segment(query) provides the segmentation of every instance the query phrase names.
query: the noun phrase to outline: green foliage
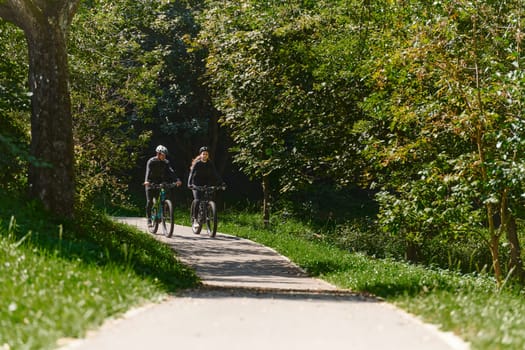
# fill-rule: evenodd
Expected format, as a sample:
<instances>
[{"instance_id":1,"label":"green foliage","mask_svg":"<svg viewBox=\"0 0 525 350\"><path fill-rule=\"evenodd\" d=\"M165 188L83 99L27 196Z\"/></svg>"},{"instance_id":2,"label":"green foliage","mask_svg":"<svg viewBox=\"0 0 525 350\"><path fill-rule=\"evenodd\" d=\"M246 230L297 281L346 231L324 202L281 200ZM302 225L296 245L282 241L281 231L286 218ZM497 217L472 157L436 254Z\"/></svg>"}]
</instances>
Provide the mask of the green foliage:
<instances>
[{"instance_id":1,"label":"green foliage","mask_svg":"<svg viewBox=\"0 0 525 350\"><path fill-rule=\"evenodd\" d=\"M209 48L207 81L234 141L234 160L245 173L254 178L269 176L275 193L292 192L308 194L309 185L327 180L340 186L369 185L381 190L377 198L381 208L378 223L387 235L396 235L406 243L407 254L415 258L422 253L424 242L480 239L486 242L494 257L496 275L500 280L498 242L511 220L522 215L524 175L522 123L524 70L521 49L522 5L516 0L474 3L466 1L412 2L377 1L364 7L358 2L242 2L208 2L202 17L203 29L200 40ZM313 202L300 199L299 204Z\"/></svg>"},{"instance_id":2,"label":"green foliage","mask_svg":"<svg viewBox=\"0 0 525 350\"><path fill-rule=\"evenodd\" d=\"M400 187L397 193L379 192L377 198L381 208L378 218L379 225L387 232L398 235L412 242L418 244L439 234L443 239L455 239L459 236L477 235L483 229L480 218L484 214L477 208L473 207L470 196L461 190L471 190L462 187L450 179L442 179L430 173L421 171L421 179L408 182Z\"/></svg>"},{"instance_id":3,"label":"green foliage","mask_svg":"<svg viewBox=\"0 0 525 350\"><path fill-rule=\"evenodd\" d=\"M281 215L295 217L320 227L327 228L334 228L335 226L356 218L371 218L376 216L378 208L372 191L366 191L358 188L338 187L333 184L319 182L306 187L301 191L289 192L281 195L272 206L272 211L274 215Z\"/></svg>"},{"instance_id":4,"label":"green foliage","mask_svg":"<svg viewBox=\"0 0 525 350\"><path fill-rule=\"evenodd\" d=\"M14 190L19 189L23 186L28 160L31 159L28 148L29 140L28 114L29 108L29 95L25 86L27 79L27 64L23 64L27 59L25 54L26 50L23 44L24 40L22 32L14 27L0 20L0 152L2 156L0 160L0 188L4 190Z\"/></svg>"},{"instance_id":5,"label":"green foliage","mask_svg":"<svg viewBox=\"0 0 525 350\"><path fill-rule=\"evenodd\" d=\"M0 112L4 113L15 110L27 110L29 102L27 87L23 86L27 76L27 63L24 63L27 59L26 49L23 43L24 38L21 30L10 24L0 19L0 36L2 39L0 42Z\"/></svg>"},{"instance_id":6,"label":"green foliage","mask_svg":"<svg viewBox=\"0 0 525 350\"><path fill-rule=\"evenodd\" d=\"M112 200L123 201L129 170L135 165L140 151L148 143L151 133L141 126L149 119L158 93L156 82L160 67L159 61L162 54L157 49L145 50L141 45L144 36L137 27L140 23L138 19L145 22L152 20L154 8L123 2L101 2L96 4L85 3L81 8L73 23L70 43L70 58L72 89L72 100L75 123L75 148L77 180L77 191L81 202L90 202L101 193L111 193Z\"/></svg>"},{"instance_id":7,"label":"green foliage","mask_svg":"<svg viewBox=\"0 0 525 350\"><path fill-rule=\"evenodd\" d=\"M520 30L520 12L522 8L519 1L473 3L461 2L418 3L400 7L396 4L384 5L393 16L378 24L383 32L374 31L371 60L365 65L372 92L361 106L371 117L366 129L374 131L364 152L374 165L380 185L389 192L379 197L382 208L380 220L386 230L404 234L409 240L416 242L439 235L450 237L451 232L466 234L479 232L483 226L488 225L490 247L494 255L496 276L500 279L497 243L510 217L519 215L523 190L523 160L516 155L523 154L522 114L523 96L523 58L519 51L520 40L516 35ZM503 224L498 226L493 222L498 216Z\"/></svg>"},{"instance_id":8,"label":"green foliage","mask_svg":"<svg viewBox=\"0 0 525 350\"><path fill-rule=\"evenodd\" d=\"M191 9L180 2L170 2L159 7L159 14L146 30L148 45L162 48L162 67L159 73L158 85L161 92L154 117L158 128L161 133L170 137L176 135L187 142L193 138L208 134L209 123L214 121L213 115L217 113L211 104L210 98L200 79L204 74L204 62L207 51L196 40L199 28L195 20ZM190 148L189 152L193 155L193 150Z\"/></svg>"},{"instance_id":9,"label":"green foliage","mask_svg":"<svg viewBox=\"0 0 525 350\"><path fill-rule=\"evenodd\" d=\"M204 14L201 40L210 52L207 59L207 81L213 92L217 106L223 114L222 123L230 129L234 142L234 160L243 172L253 178L272 176L274 192L288 192L337 173L337 180L347 185L355 176L356 162L353 151L357 139L352 131L353 122L356 117L356 101L359 97L360 90L357 82L351 74L346 74L341 78L339 69L330 67L334 59L326 47L335 50L329 41L339 34L336 27L331 27L331 11L321 6L303 2L262 4L255 2L221 2L209 2L209 7ZM354 45L350 39L339 46ZM355 88L349 95L350 87Z\"/></svg>"},{"instance_id":10,"label":"green foliage","mask_svg":"<svg viewBox=\"0 0 525 350\"><path fill-rule=\"evenodd\" d=\"M213 109L199 79L203 69L203 56L206 52L193 41L198 28L194 22L190 8L183 2L168 2L160 1L148 2L124 1L117 2L105 1L94 3L83 3L75 19L70 37L72 92L75 126L77 178L80 201L89 202L102 195L118 203L127 199L124 194L131 175L136 179L137 175L129 172L145 157L145 151L151 142L166 144L172 152L176 146L186 151L184 163L189 164L194 151L190 145L192 138L206 134Z\"/></svg>"}]
</instances>

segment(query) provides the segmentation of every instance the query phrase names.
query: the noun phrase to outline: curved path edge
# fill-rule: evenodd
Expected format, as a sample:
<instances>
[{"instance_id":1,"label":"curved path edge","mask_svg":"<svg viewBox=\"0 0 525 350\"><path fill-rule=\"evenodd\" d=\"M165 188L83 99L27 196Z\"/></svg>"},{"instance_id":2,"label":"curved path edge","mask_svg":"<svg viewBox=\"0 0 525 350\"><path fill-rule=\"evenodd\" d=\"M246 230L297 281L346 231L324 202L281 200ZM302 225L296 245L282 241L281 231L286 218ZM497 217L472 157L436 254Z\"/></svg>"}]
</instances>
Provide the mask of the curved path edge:
<instances>
[{"instance_id":1,"label":"curved path edge","mask_svg":"<svg viewBox=\"0 0 525 350\"><path fill-rule=\"evenodd\" d=\"M336 347L369 350L381 348L412 350L462 350L470 348L468 344L450 332L441 332L437 326L424 323L418 318L380 299L340 289L324 281L310 277L288 259L272 249L248 240L220 233L214 239L204 235L194 235L189 227L176 226L173 238L167 238L158 233L152 236L170 246L181 261L194 269L202 281L202 288L183 291L157 304L150 304L131 310L118 319L108 320L100 329L90 332L85 339L73 340L64 340L61 350L114 349L172 349L178 347L197 349L233 350L238 349L280 349L299 348L303 350ZM117 220L147 232L144 218L114 218Z\"/></svg>"}]
</instances>

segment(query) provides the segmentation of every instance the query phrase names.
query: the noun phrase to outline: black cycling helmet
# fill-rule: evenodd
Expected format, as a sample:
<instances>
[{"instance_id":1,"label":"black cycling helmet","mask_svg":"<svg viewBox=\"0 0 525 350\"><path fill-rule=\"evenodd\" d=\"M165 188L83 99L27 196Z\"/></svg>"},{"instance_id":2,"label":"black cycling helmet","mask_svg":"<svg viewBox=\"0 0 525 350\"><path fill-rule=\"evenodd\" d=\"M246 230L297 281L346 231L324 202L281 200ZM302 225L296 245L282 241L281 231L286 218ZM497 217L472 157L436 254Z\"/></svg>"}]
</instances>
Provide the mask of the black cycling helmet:
<instances>
[{"instance_id":1,"label":"black cycling helmet","mask_svg":"<svg viewBox=\"0 0 525 350\"><path fill-rule=\"evenodd\" d=\"M203 152L208 151L208 147L204 146L199 149L199 154L201 154Z\"/></svg>"},{"instance_id":2,"label":"black cycling helmet","mask_svg":"<svg viewBox=\"0 0 525 350\"><path fill-rule=\"evenodd\" d=\"M158 145L156 148L156 153L161 153L167 156L168 154L168 150L165 146L161 145Z\"/></svg>"}]
</instances>

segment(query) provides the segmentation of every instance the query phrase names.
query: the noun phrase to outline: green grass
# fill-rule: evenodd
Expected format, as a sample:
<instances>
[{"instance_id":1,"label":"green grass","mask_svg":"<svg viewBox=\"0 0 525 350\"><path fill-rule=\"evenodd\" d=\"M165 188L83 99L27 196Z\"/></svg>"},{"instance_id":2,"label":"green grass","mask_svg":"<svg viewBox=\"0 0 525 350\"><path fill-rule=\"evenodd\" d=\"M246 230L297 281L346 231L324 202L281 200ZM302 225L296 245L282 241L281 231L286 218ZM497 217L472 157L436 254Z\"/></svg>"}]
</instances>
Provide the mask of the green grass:
<instances>
[{"instance_id":1,"label":"green grass","mask_svg":"<svg viewBox=\"0 0 525 350\"><path fill-rule=\"evenodd\" d=\"M523 290L514 286L498 289L493 278L486 275L464 275L449 271L426 268L388 259L375 259L361 254L348 252L330 244L322 232L317 232L307 225L289 220L285 223L273 222L272 229L264 230L260 224L260 215L245 213L220 213L219 232L225 232L250 239L271 247L288 257L311 274L341 287L378 296L433 324L439 325L442 330L451 331L470 343L473 349L525 349L525 302Z\"/></svg>"},{"instance_id":2,"label":"green grass","mask_svg":"<svg viewBox=\"0 0 525 350\"><path fill-rule=\"evenodd\" d=\"M104 216L88 210L81 211L73 222L65 222L55 219L48 219L46 213L33 203L1 196L0 201L0 349L55 349L58 338L83 337L87 330L100 326L105 319L117 316L133 307L149 302L155 302L182 288L194 286L199 282L194 272L179 264L168 247L139 231L113 222Z\"/></svg>"}]
</instances>

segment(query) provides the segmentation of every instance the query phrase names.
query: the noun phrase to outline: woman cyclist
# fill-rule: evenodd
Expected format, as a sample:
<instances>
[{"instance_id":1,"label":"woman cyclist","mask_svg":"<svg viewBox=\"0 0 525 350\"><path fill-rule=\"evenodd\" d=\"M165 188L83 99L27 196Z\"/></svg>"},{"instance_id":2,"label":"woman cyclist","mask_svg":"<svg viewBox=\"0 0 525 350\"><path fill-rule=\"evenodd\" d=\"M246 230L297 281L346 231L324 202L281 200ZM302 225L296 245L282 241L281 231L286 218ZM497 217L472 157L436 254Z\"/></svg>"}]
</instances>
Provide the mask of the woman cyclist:
<instances>
[{"instance_id":1,"label":"woman cyclist","mask_svg":"<svg viewBox=\"0 0 525 350\"><path fill-rule=\"evenodd\" d=\"M159 188L150 188L149 184L160 184L166 182L174 182L178 188L183 183L176 175L168 160L166 158L168 154L168 149L162 145L158 145L156 148L156 156L154 156L147 161L144 185L146 192L146 212L148 220L148 226L151 226L151 212L153 204L153 200L159 193Z\"/></svg>"},{"instance_id":2,"label":"woman cyclist","mask_svg":"<svg viewBox=\"0 0 525 350\"><path fill-rule=\"evenodd\" d=\"M210 186L222 184L224 187L224 184L215 167L213 162L209 159L209 152L207 146L202 146L199 151L199 155L192 161L188 182L188 188L192 189L195 204L192 208L199 208L199 203L203 193L194 188L194 186ZM194 223L196 218L196 213L192 213L192 223Z\"/></svg>"}]
</instances>

